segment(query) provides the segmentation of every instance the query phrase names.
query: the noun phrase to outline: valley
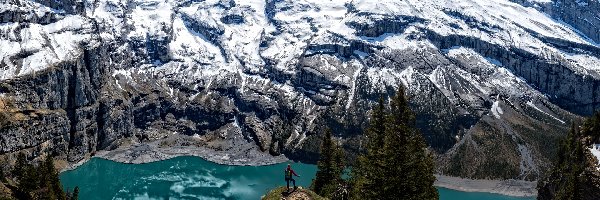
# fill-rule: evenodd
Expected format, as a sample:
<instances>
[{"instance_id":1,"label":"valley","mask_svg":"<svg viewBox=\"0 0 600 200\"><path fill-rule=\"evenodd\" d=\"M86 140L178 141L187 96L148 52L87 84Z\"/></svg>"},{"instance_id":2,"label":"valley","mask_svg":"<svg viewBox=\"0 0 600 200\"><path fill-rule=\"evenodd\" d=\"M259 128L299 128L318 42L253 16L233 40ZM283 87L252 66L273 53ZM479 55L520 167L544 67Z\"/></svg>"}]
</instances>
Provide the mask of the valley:
<instances>
[{"instance_id":1,"label":"valley","mask_svg":"<svg viewBox=\"0 0 600 200\"><path fill-rule=\"evenodd\" d=\"M350 158L355 157L361 147L370 111L380 97L389 98L399 86L405 87L418 127L435 156L437 174L474 179L536 181L550 167L559 139L565 136L572 123L600 110L600 11L600 3L596 0L561 1L501 0L367 1L205 0L86 0L82 1L8 0L0 3L0 159L13 165L18 153L25 153L32 163L50 154L72 166L96 156L128 163L143 163L171 158L177 155L195 155L220 164L249 165L273 164L290 159L310 163L316 163L321 127L331 127Z\"/></svg>"}]
</instances>

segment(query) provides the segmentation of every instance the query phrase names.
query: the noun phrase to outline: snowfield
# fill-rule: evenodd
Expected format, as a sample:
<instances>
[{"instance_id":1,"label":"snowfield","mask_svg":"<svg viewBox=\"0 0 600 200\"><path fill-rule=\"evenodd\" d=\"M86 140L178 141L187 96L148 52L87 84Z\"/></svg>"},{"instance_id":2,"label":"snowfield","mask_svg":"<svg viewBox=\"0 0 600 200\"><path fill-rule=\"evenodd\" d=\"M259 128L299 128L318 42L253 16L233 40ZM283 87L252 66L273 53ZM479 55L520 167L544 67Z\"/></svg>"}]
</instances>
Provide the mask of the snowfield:
<instances>
[{"instance_id":1,"label":"snowfield","mask_svg":"<svg viewBox=\"0 0 600 200\"><path fill-rule=\"evenodd\" d=\"M573 64L578 72L598 76L599 58L593 55L564 52L540 40L540 36L598 47L595 43L570 26L531 7L524 7L506 0L483 1L479 0L445 0L423 1L416 0L398 1L393 0L373 1L369 0L349 1L283 1L273 5L257 0L233 2L215 0L196 2L166 0L150 1L135 0L129 5L125 1L113 0L101 0L94 4L89 1L83 16L66 15L61 11L28 1L24 7L17 7L12 4L1 4L0 10L23 10L40 15L57 14L65 19L43 26L32 25L28 28L14 30L9 23L2 24L1 29L8 33L20 35L20 41L2 36L0 57L5 58L14 56L20 52L34 52L25 62L21 70L9 68L2 71L2 80L39 71L55 63L73 58L72 54L77 54L77 48L82 42L91 40L90 29L101 27L100 37L107 41L115 40L124 36L130 40L139 41L157 39L168 40L170 61L186 61L184 65L214 65L204 68L203 76L213 76L221 69L231 72L244 71L259 72L266 62L273 62L277 69L291 74L290 67L297 64L297 59L302 56L309 45L327 44L338 40L354 40L394 49L418 48L415 44L428 41L415 41L407 37L427 30L442 35L455 35L470 36L509 48L518 48L537 55L566 59ZM382 34L376 38L361 36L351 24L369 26L387 20L391 16L416 18L422 21L407 24L403 32ZM191 23L207 28L216 35L207 35L191 28ZM363 58L370 53L360 51L356 54ZM127 5L132 11L126 13ZM279 12L269 12L276 8Z\"/></svg>"},{"instance_id":2,"label":"snowfield","mask_svg":"<svg viewBox=\"0 0 600 200\"><path fill-rule=\"evenodd\" d=\"M359 130L365 126L370 109L380 96L389 97L401 86L405 86L412 107L417 113L417 122L430 146L439 154L441 164L452 165L456 157L467 160L459 166L440 166L440 170L461 169L461 175L487 178L489 166L501 164L507 171L502 179L514 178L533 179L550 160L541 143L564 133L573 119L600 109L600 42L594 28L600 25L588 18L589 26L578 24L550 12L558 6L558 0L528 0L517 3L510 0L259 0L107 0L53 1L11 0L0 3L0 81L14 87L0 87L1 97L20 100L22 105L34 104L43 109L69 110L68 124L83 116L86 122L95 123L94 117L122 116L114 124L132 127L133 131L159 138L161 131L174 135L184 134L210 142L215 149L258 148L263 152L305 158L311 155L321 124L332 120L339 130L339 142L357 143ZM593 0L579 0L570 7L565 7L565 12L583 14L586 8L594 9L598 2ZM66 130L100 126L75 124ZM82 142L81 151L92 149L82 147L93 142ZM73 99L61 97L67 94L77 97ZM113 139L123 137L115 132ZM329 114L334 119L323 119ZM71 77L68 82L60 78Z\"/></svg>"}]
</instances>

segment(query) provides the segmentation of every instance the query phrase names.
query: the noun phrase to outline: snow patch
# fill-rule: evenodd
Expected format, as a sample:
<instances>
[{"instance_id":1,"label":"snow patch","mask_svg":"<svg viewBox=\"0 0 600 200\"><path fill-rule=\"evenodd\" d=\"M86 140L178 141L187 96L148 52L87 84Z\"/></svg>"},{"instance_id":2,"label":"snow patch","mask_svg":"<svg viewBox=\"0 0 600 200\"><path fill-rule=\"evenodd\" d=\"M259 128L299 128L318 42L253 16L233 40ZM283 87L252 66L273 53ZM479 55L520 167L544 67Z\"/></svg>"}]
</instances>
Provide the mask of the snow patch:
<instances>
[{"instance_id":1,"label":"snow patch","mask_svg":"<svg viewBox=\"0 0 600 200\"><path fill-rule=\"evenodd\" d=\"M495 59L487 57L484 58L490 63L494 65L502 67L503 65L501 62Z\"/></svg>"},{"instance_id":2,"label":"snow patch","mask_svg":"<svg viewBox=\"0 0 600 200\"><path fill-rule=\"evenodd\" d=\"M491 110L494 116L498 119L500 119L502 114L503 114L503 111L499 105L499 100L498 100L494 102L492 106Z\"/></svg>"},{"instance_id":3,"label":"snow patch","mask_svg":"<svg viewBox=\"0 0 600 200\"><path fill-rule=\"evenodd\" d=\"M346 109L349 109L353 101L354 101L356 89L356 84L358 83L357 79L364 67L362 65L360 68L356 69L353 76L352 87L350 90L350 94L348 96L348 100L346 105Z\"/></svg>"},{"instance_id":4,"label":"snow patch","mask_svg":"<svg viewBox=\"0 0 600 200\"><path fill-rule=\"evenodd\" d=\"M544 114L558 121L563 124L564 124L566 123L562 120L546 112L545 112L536 106L532 101L528 101L527 104L527 105Z\"/></svg>"},{"instance_id":5,"label":"snow patch","mask_svg":"<svg viewBox=\"0 0 600 200\"><path fill-rule=\"evenodd\" d=\"M359 58L363 59L368 56L368 53L363 52L358 50L354 50L354 54L356 54Z\"/></svg>"}]
</instances>

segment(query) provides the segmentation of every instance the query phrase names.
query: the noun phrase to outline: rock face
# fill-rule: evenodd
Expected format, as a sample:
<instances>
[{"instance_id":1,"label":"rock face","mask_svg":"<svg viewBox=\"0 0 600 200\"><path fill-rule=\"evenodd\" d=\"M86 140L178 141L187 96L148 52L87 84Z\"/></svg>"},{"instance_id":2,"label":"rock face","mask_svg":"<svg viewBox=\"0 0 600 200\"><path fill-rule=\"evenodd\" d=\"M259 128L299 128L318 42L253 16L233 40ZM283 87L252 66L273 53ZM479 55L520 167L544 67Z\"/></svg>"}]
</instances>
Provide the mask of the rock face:
<instances>
[{"instance_id":1,"label":"rock face","mask_svg":"<svg viewBox=\"0 0 600 200\"><path fill-rule=\"evenodd\" d=\"M403 85L417 114L417 124L432 150L436 152L438 173L475 178L503 178L536 179L549 162L557 138L565 134L571 121L592 113L600 108L600 48L597 43L599 22L593 17L599 2L592 0L577 4L562 2L541 3L525 1L469 1L438 0L427 3L416 1L346 1L324 2L302 1L189 1L151 0L39 1L13 0L0 3L0 156L11 159L19 152L26 152L31 159L48 154L54 154L71 162L78 162L102 150L108 151L128 146L188 146L203 150L189 152L217 152L219 158L208 158L225 163L240 163L240 155L261 160L267 154L310 162L316 160L322 126L331 126L351 156L358 151L371 107L378 98L393 95L399 85Z\"/></svg>"},{"instance_id":2,"label":"rock face","mask_svg":"<svg viewBox=\"0 0 600 200\"><path fill-rule=\"evenodd\" d=\"M593 43L600 44L600 30L599 32L600 16L597 10L600 10L600 2L593 0L577 0L573 1L565 0L543 1L526 0L511 0L509 1L514 2L526 7L531 7L546 13L551 16L560 23L564 23L578 31L579 35Z\"/></svg>"},{"instance_id":3,"label":"rock face","mask_svg":"<svg viewBox=\"0 0 600 200\"><path fill-rule=\"evenodd\" d=\"M600 43L600 32L598 31L600 28L600 14L596 11L600 10L600 2L593 0L581 0L571 1L561 0L557 0L547 4L553 6L546 6L542 7L544 11L550 14L555 18L569 24L581 32L582 36L586 37L590 39L596 43Z\"/></svg>"},{"instance_id":4,"label":"rock face","mask_svg":"<svg viewBox=\"0 0 600 200\"><path fill-rule=\"evenodd\" d=\"M592 0L570 1L566 1L556 1L555 4L556 5L553 11L553 15L563 20L579 30L588 37L597 43L600 43L600 32L598 31L600 28L600 15L596 11L600 10L600 2ZM558 7L563 7L566 9L558 9Z\"/></svg>"}]
</instances>

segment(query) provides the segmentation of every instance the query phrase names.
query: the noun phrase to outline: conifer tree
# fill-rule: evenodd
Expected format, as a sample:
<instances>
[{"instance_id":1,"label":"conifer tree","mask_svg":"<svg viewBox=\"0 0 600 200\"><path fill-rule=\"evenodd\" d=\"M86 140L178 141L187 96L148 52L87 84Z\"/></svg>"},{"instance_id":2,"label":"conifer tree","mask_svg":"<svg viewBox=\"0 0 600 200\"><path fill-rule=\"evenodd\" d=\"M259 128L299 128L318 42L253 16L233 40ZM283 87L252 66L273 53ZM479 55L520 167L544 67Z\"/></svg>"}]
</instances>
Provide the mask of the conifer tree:
<instances>
[{"instance_id":1,"label":"conifer tree","mask_svg":"<svg viewBox=\"0 0 600 200\"><path fill-rule=\"evenodd\" d=\"M401 86L395 95L391 100L389 108L389 114L385 113L382 99L374 110L371 119L369 129L366 134L368 139L367 152L359 157L356 170L352 175L353 199L439 199L437 190L433 185L435 178L433 174L433 158L426 148L425 141L415 127L415 115L410 109L404 94L404 90Z\"/></svg>"},{"instance_id":2,"label":"conifer tree","mask_svg":"<svg viewBox=\"0 0 600 200\"><path fill-rule=\"evenodd\" d=\"M353 167L351 180L352 188L351 196L355 199L373 199L377 198L381 181L386 178L383 172L383 162L381 158L383 158L383 149L385 129L385 118L386 118L384 101L383 97L380 97L377 105L372 110L369 126L365 132L367 141L366 142L366 151L357 158L357 162Z\"/></svg>"},{"instance_id":3,"label":"conifer tree","mask_svg":"<svg viewBox=\"0 0 600 200\"><path fill-rule=\"evenodd\" d=\"M591 141L595 143L600 143L600 112L597 112L594 116L586 120L583 126L582 125L582 130L586 135L590 137Z\"/></svg>"},{"instance_id":4,"label":"conifer tree","mask_svg":"<svg viewBox=\"0 0 600 200\"><path fill-rule=\"evenodd\" d=\"M408 139L411 135L410 131L414 131L407 126L412 125L414 120L414 116L408 107L403 90L399 90L391 100L390 105L390 114L387 116L385 132L385 138L383 147L384 155L383 159L384 163L384 172L388 178L382 185L381 197L388 198L396 196L400 199L411 199L416 182L414 170L414 157L411 153L414 144Z\"/></svg>"},{"instance_id":5,"label":"conifer tree","mask_svg":"<svg viewBox=\"0 0 600 200\"><path fill-rule=\"evenodd\" d=\"M331 131L329 128L327 128L324 135L323 140L320 151L320 157L317 165L318 169L316 176L311 185L311 189L316 193L322 196L334 199L333 198L333 195L336 191L338 187L343 181L342 177L343 170L345 167L345 157L342 149L332 140Z\"/></svg>"},{"instance_id":6,"label":"conifer tree","mask_svg":"<svg viewBox=\"0 0 600 200\"><path fill-rule=\"evenodd\" d=\"M21 153L17 157L17 162L12 171L16 184L9 187L12 191L15 199L41 199L64 200L72 199L79 195L67 195L61 185L58 172L55 168L53 158L52 156L47 156L46 159L36 165L29 164L26 160L25 155ZM76 188L78 194L78 188Z\"/></svg>"},{"instance_id":7,"label":"conifer tree","mask_svg":"<svg viewBox=\"0 0 600 200\"><path fill-rule=\"evenodd\" d=\"M595 161L591 161L588 157L592 157L590 153L585 146L585 142L590 138L595 138L598 133L593 130L598 130L600 120L600 115L596 114L593 118L588 119L581 128L574 123L566 138L560 144L557 155L557 159L553 167L549 173L539 180L538 185L538 199L542 200L549 199L581 200L594 199L600 199L600 177L595 166Z\"/></svg>"},{"instance_id":8,"label":"conifer tree","mask_svg":"<svg viewBox=\"0 0 600 200\"><path fill-rule=\"evenodd\" d=\"M23 172L22 176L18 179L18 183L17 185L19 190L19 194L20 192L22 196L17 199L32 199L31 195L33 191L37 189L38 183L38 174L36 169L33 165L29 164L26 164L26 165L21 168L23 168Z\"/></svg>"},{"instance_id":9,"label":"conifer tree","mask_svg":"<svg viewBox=\"0 0 600 200\"><path fill-rule=\"evenodd\" d=\"M14 167L12 171L12 174L15 178L20 179L21 179L24 174L24 169L27 164L27 162L26 157L24 153L20 153L17 155L17 159Z\"/></svg>"},{"instance_id":10,"label":"conifer tree","mask_svg":"<svg viewBox=\"0 0 600 200\"><path fill-rule=\"evenodd\" d=\"M46 188L46 192L43 193L44 199L56 199L56 194L55 196L54 190L51 189L51 185L52 185L50 180L51 172L50 167L53 167L53 164L48 162L51 160L49 157L45 157L47 158L38 166L40 187L45 188Z\"/></svg>"},{"instance_id":11,"label":"conifer tree","mask_svg":"<svg viewBox=\"0 0 600 200\"><path fill-rule=\"evenodd\" d=\"M437 190L433 185L435 178L433 175L434 169L434 164L432 156L427 150L425 140L416 128L415 115L409 107L409 103L404 95L404 88L400 86L390 103L390 114L387 119L385 133L384 153L385 159L384 158L385 173L390 177L384 185L383 192L385 197L405 199L417 199L421 200L430 199L438 199L439 197Z\"/></svg>"},{"instance_id":12,"label":"conifer tree","mask_svg":"<svg viewBox=\"0 0 600 200\"><path fill-rule=\"evenodd\" d=\"M60 199L66 199L66 195L60 183L59 175L54 166L54 161L52 156L48 156L44 162L40 167L43 172L48 173L44 176L46 176L45 181L46 181L42 187L46 187L48 191L48 196L52 198L53 199L57 198Z\"/></svg>"},{"instance_id":13,"label":"conifer tree","mask_svg":"<svg viewBox=\"0 0 600 200\"><path fill-rule=\"evenodd\" d=\"M79 187L76 186L73 191L73 193L70 200L78 200L79 192Z\"/></svg>"},{"instance_id":14,"label":"conifer tree","mask_svg":"<svg viewBox=\"0 0 600 200\"><path fill-rule=\"evenodd\" d=\"M6 179L3 167L1 165L0 168L0 182L4 183L7 182Z\"/></svg>"},{"instance_id":15,"label":"conifer tree","mask_svg":"<svg viewBox=\"0 0 600 200\"><path fill-rule=\"evenodd\" d=\"M434 162L432 153L426 150L427 148L426 142L420 133L416 132L416 137L412 142L416 142L414 151L416 160L417 158L415 169L417 170L415 179L417 184L416 185L417 199L439 199L438 190L434 187L434 183L436 179L434 175Z\"/></svg>"}]
</instances>

